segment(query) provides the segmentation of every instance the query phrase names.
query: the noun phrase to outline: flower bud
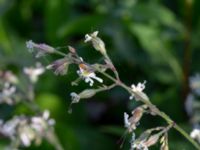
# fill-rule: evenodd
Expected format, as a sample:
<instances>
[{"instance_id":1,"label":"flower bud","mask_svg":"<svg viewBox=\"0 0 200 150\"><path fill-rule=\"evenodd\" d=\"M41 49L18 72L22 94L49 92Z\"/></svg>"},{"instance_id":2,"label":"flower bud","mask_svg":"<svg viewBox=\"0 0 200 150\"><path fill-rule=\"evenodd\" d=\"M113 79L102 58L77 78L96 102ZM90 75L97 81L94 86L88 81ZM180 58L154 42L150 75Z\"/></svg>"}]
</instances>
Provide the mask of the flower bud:
<instances>
[{"instance_id":1,"label":"flower bud","mask_svg":"<svg viewBox=\"0 0 200 150\"><path fill-rule=\"evenodd\" d=\"M47 69L51 69L54 70L55 75L60 75L58 74L63 75L67 74L69 65L71 63L69 59L66 57L65 58L59 59L55 61L51 64L46 67Z\"/></svg>"},{"instance_id":2,"label":"flower bud","mask_svg":"<svg viewBox=\"0 0 200 150\"><path fill-rule=\"evenodd\" d=\"M157 134L155 135L150 136L148 140L145 142L144 141L144 146L145 144L148 148L149 147L155 144L155 142L156 144L159 138L159 135Z\"/></svg>"},{"instance_id":3,"label":"flower bud","mask_svg":"<svg viewBox=\"0 0 200 150\"><path fill-rule=\"evenodd\" d=\"M142 107L138 107L132 111L132 116L129 118L128 114L124 113L124 119L125 127L128 128L128 131L131 132L136 129L137 124L140 120L143 114L143 112L144 112Z\"/></svg>"},{"instance_id":4,"label":"flower bud","mask_svg":"<svg viewBox=\"0 0 200 150\"><path fill-rule=\"evenodd\" d=\"M68 46L69 51L72 53L76 53L76 49L70 46Z\"/></svg>"},{"instance_id":5,"label":"flower bud","mask_svg":"<svg viewBox=\"0 0 200 150\"><path fill-rule=\"evenodd\" d=\"M39 44L35 43L31 40L30 40L26 42L26 47L30 50L28 51L33 52L34 48L38 49L37 50L36 58L40 57L46 54L47 53L54 53L55 52L55 48L52 47L46 44Z\"/></svg>"},{"instance_id":6,"label":"flower bud","mask_svg":"<svg viewBox=\"0 0 200 150\"><path fill-rule=\"evenodd\" d=\"M85 42L87 42L91 41L94 48L98 51L100 51L104 56L106 53L105 45L104 42L96 35L98 35L98 31L96 31L90 34L86 34L85 37Z\"/></svg>"},{"instance_id":7,"label":"flower bud","mask_svg":"<svg viewBox=\"0 0 200 150\"><path fill-rule=\"evenodd\" d=\"M96 93L96 90L94 89L87 89L83 91L79 94L79 95L81 99L85 99L93 97Z\"/></svg>"}]
</instances>

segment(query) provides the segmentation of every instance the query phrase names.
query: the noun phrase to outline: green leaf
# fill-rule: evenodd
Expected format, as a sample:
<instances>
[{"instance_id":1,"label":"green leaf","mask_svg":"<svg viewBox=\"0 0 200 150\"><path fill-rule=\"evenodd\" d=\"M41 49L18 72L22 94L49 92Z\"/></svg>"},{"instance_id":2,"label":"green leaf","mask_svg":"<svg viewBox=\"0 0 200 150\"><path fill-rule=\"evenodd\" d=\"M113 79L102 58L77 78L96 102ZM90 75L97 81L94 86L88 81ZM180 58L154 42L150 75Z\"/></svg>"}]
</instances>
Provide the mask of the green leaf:
<instances>
[{"instance_id":1,"label":"green leaf","mask_svg":"<svg viewBox=\"0 0 200 150\"><path fill-rule=\"evenodd\" d=\"M130 24L130 30L138 39L141 45L144 49L152 58L153 62L155 62L161 64L168 64L169 67L173 70L174 74L179 82L182 77L182 72L181 67L176 57L170 52L169 48L171 48L171 47L167 45L169 44L167 40L166 42L162 37L161 31L156 26L152 25L148 25L140 23L134 23Z\"/></svg>"}]
</instances>

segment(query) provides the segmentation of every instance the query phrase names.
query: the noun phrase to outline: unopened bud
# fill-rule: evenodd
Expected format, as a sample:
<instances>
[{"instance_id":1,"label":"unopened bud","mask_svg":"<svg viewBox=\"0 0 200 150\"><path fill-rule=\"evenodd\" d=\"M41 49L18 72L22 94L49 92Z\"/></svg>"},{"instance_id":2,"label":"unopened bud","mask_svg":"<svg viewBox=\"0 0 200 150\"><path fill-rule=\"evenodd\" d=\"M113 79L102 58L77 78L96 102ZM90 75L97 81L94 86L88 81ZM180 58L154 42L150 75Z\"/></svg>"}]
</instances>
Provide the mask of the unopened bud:
<instances>
[{"instance_id":1,"label":"unopened bud","mask_svg":"<svg viewBox=\"0 0 200 150\"><path fill-rule=\"evenodd\" d=\"M76 49L70 46L68 46L69 51L72 53L76 53Z\"/></svg>"},{"instance_id":2,"label":"unopened bud","mask_svg":"<svg viewBox=\"0 0 200 150\"><path fill-rule=\"evenodd\" d=\"M130 122L136 123L140 120L142 116L144 111L143 112L143 108L139 107L138 107L132 111L132 117L130 118Z\"/></svg>"},{"instance_id":3,"label":"unopened bud","mask_svg":"<svg viewBox=\"0 0 200 150\"><path fill-rule=\"evenodd\" d=\"M58 74L63 75L67 74L69 65L71 62L69 58L65 57L66 58L59 59L55 61L51 64L46 67L48 69L52 69L54 71L55 75L60 75Z\"/></svg>"},{"instance_id":4,"label":"unopened bud","mask_svg":"<svg viewBox=\"0 0 200 150\"><path fill-rule=\"evenodd\" d=\"M87 89L83 91L79 94L79 95L81 99L85 99L90 98L96 94L96 90L94 89Z\"/></svg>"},{"instance_id":5,"label":"unopened bud","mask_svg":"<svg viewBox=\"0 0 200 150\"><path fill-rule=\"evenodd\" d=\"M155 135L150 136L148 140L145 142L144 141L144 146L145 144L148 148L149 147L155 144L155 142L156 144L159 138L159 135L157 134Z\"/></svg>"},{"instance_id":6,"label":"unopened bud","mask_svg":"<svg viewBox=\"0 0 200 150\"><path fill-rule=\"evenodd\" d=\"M96 31L90 34L86 34L85 37L85 42L87 42L91 41L93 45L94 48L98 51L100 51L104 56L106 53L105 45L104 42L96 35L98 35L98 31Z\"/></svg>"},{"instance_id":7,"label":"unopened bud","mask_svg":"<svg viewBox=\"0 0 200 150\"><path fill-rule=\"evenodd\" d=\"M37 56L37 58L42 56L46 54L47 53L54 53L55 52L55 48L52 47L46 44L39 44L35 43L31 40L30 40L26 42L26 45L30 52L33 52L35 47L37 50L36 58Z\"/></svg>"}]
</instances>

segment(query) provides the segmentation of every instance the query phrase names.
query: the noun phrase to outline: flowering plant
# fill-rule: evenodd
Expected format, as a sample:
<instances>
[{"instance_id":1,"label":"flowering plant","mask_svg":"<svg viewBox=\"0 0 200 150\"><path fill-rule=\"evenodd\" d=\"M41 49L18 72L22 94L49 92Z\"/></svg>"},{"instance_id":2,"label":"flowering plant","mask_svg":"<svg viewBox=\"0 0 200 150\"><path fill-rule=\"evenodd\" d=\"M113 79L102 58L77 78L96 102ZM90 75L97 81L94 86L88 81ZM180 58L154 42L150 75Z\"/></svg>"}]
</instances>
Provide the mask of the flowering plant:
<instances>
[{"instance_id":1,"label":"flowering plant","mask_svg":"<svg viewBox=\"0 0 200 150\"><path fill-rule=\"evenodd\" d=\"M134 108L130 116L125 111L124 116L124 122L126 130L126 134L128 133L132 135L131 144L131 149L146 150L153 145L160 141L161 145L161 150L168 150L168 133L171 128L175 129L179 132L198 149L200 149L199 144L195 141L178 125L167 115L163 112L158 109L151 101L144 91L146 82L145 80L143 83L138 83L137 85L133 84L129 86L123 83L119 76L118 72L112 61L108 55L106 49L105 44L102 39L98 37L98 31L93 32L93 33L85 35L85 43L91 42L94 49L98 51L103 57L104 62L101 64L97 63L93 64L89 64L80 57L76 49L68 45L69 52L67 54L60 51L53 47L46 44L37 44L32 41L28 41L26 44L28 49L32 52L36 52L36 58L48 54L56 54L62 57L48 65L46 68L53 70L56 75L63 75L67 74L68 69L69 65L75 64L77 67L77 72L78 76L77 80L73 81L71 84L77 86L81 80L82 80L89 84L89 88L84 90L78 94L75 91L70 94L72 100L69 108L69 112L72 112L71 104L78 103L83 99L87 99L90 98L99 92L106 91L118 86L126 90L130 96L129 99L133 102L141 104L135 108ZM154 116L158 116L162 118L166 121L166 126L160 126L148 129L139 136L138 137L135 135L135 131L139 125L139 123L143 115L150 114ZM110 79L113 83L110 85L105 85L104 78ZM90 88L95 84L99 84L98 88ZM112 71L113 74L108 73L108 70Z\"/></svg>"}]
</instances>

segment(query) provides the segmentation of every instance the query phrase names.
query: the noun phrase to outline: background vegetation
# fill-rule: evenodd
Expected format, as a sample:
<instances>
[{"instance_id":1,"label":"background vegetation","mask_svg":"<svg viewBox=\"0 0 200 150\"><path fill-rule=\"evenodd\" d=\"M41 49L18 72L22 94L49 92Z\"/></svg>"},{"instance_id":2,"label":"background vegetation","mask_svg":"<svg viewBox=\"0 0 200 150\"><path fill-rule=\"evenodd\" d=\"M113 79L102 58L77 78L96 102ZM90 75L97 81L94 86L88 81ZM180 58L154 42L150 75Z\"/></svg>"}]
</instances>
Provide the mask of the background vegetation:
<instances>
[{"instance_id":1,"label":"background vegetation","mask_svg":"<svg viewBox=\"0 0 200 150\"><path fill-rule=\"evenodd\" d=\"M0 70L6 70L8 69L20 75L23 67L28 66L33 66L38 60L33 57L27 50L24 42L30 39L39 43L43 42L56 47L71 45L77 48L80 55L87 61L91 63L103 61L99 53L83 42L85 34L98 30L100 36L106 44L109 54L119 71L122 80L129 85L145 80L147 81L145 92L148 94L154 104L169 115L174 120L189 132L193 129L189 122L189 118L185 111L184 104L189 91L188 80L190 76L200 71L199 65L200 31L200 1L196 0L104 0L0 0ZM118 88L97 95L89 100L81 102L73 107L73 112L70 116L67 112L68 106L71 101L70 97L70 93L74 91L79 92L88 86L84 82L78 87L72 87L71 83L77 76L75 67L70 69L68 75L62 77L54 75L51 71L47 71L40 79L36 87L36 102L44 109L49 109L56 122L56 132L64 148L68 150L83 149L103 150L112 149L119 149L120 145L117 142L124 131L123 124L123 112L132 110L136 104L130 103L127 93ZM169 136L170 149L192 149L192 146L176 132L172 130ZM29 114L29 110L26 110L22 107L9 107L6 105L0 105L0 118L8 118L14 114L26 113ZM137 132L146 128L164 124L165 122L157 117L145 116L142 120ZM33 147L30 149L54 149L45 140L40 147ZM47 66L53 58L51 56L40 60ZM0 148L8 143L3 137L0 141ZM129 140L127 139L123 149L129 149ZM158 150L158 145L153 148Z\"/></svg>"}]
</instances>

